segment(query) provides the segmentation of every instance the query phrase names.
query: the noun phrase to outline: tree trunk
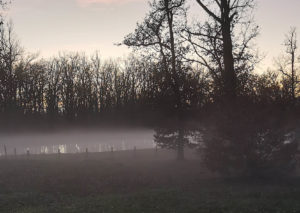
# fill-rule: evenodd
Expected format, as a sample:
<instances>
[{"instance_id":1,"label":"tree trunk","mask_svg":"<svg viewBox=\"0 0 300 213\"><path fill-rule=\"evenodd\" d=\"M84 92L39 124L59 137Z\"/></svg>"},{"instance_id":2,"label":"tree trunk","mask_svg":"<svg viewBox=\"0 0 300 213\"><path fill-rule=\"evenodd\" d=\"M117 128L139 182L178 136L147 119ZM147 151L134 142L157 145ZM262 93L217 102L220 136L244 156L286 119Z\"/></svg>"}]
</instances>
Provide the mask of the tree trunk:
<instances>
[{"instance_id":1,"label":"tree trunk","mask_svg":"<svg viewBox=\"0 0 300 213\"><path fill-rule=\"evenodd\" d=\"M224 71L223 75L225 95L228 101L232 101L235 99L236 95L236 81L237 77L234 69L234 65L233 48L231 34L231 21L229 15L229 7L226 2L225 4L226 1L222 1L222 7L224 8L224 12L222 15L222 30L223 44L224 52L223 50L224 66Z\"/></svg>"},{"instance_id":2,"label":"tree trunk","mask_svg":"<svg viewBox=\"0 0 300 213\"><path fill-rule=\"evenodd\" d=\"M177 159L180 160L184 160L184 141L183 120L182 116L183 108L181 101L181 96L179 83L179 79L176 67L176 53L174 36L173 25L173 14L171 10L169 10L169 4L168 0L165 0L165 6L166 8L168 21L170 38L171 52L172 57L171 58L172 72L172 76L174 83L172 82L175 96L177 108L177 113L178 125L177 123L178 131L177 152Z\"/></svg>"},{"instance_id":3,"label":"tree trunk","mask_svg":"<svg viewBox=\"0 0 300 213\"><path fill-rule=\"evenodd\" d=\"M178 132L178 140L177 144L178 142L177 147L178 145L177 150L177 160L182 161L183 161L185 157L184 156L184 134L182 126L182 124L178 124L180 125ZM181 122L180 120L179 122Z\"/></svg>"},{"instance_id":4,"label":"tree trunk","mask_svg":"<svg viewBox=\"0 0 300 213\"><path fill-rule=\"evenodd\" d=\"M295 84L296 80L295 82L295 52L293 48L293 42L292 44L291 47L292 45L291 51L292 49L291 56L291 63L292 69L291 67L292 71L292 80L291 84L292 88L291 87L292 93L292 103L294 107L296 101L295 86L296 88Z\"/></svg>"}]
</instances>

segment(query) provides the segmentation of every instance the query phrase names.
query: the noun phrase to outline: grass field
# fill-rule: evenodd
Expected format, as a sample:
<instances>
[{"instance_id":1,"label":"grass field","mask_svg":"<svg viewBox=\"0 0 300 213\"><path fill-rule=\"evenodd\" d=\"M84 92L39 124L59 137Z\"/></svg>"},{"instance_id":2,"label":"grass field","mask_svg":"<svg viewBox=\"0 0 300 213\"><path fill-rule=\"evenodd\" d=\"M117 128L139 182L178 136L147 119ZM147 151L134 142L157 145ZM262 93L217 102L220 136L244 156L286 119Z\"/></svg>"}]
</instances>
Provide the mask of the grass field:
<instances>
[{"instance_id":1,"label":"grass field","mask_svg":"<svg viewBox=\"0 0 300 213\"><path fill-rule=\"evenodd\" d=\"M133 213L154 213L158 212L175 213L210 213L223 213L266 212L271 213L300 212L300 178L295 177L286 179L259 180L225 179L208 172L195 155L190 154L187 160L183 162L176 162L174 153L170 151L160 150L156 153L152 150L139 150L135 153L131 151L109 153L91 153L87 156L83 154L53 155L26 156L12 157L0 160L0 212L14 212L18 213L47 212L51 213L58 212Z\"/></svg>"}]
</instances>

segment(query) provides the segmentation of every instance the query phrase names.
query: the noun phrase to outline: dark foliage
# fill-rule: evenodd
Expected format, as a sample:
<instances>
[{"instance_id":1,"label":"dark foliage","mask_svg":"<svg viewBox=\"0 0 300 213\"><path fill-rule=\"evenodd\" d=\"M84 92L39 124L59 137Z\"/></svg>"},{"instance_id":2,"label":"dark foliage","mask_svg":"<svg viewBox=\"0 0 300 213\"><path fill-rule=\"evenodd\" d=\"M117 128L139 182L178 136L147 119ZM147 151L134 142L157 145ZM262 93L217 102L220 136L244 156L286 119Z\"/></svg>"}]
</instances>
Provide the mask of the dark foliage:
<instances>
[{"instance_id":1,"label":"dark foliage","mask_svg":"<svg viewBox=\"0 0 300 213\"><path fill-rule=\"evenodd\" d=\"M193 137L197 134L207 166L213 170L225 173L235 172L248 175L261 174L278 171L288 171L294 167L298 145L299 93L297 39L296 29L292 29L285 42L286 51L277 71L269 71L260 75L252 73L260 59L252 42L258 34L258 28L250 17L255 1L251 0L230 1L226 0L196 0L199 10L207 14L209 20L190 27L187 19L188 11L184 0L158 0L150 3L150 11L142 23L138 24L134 32L125 37L123 44L134 48L136 54L123 60L113 61L102 61L97 53L89 57L83 54L69 53L45 60L25 53L15 38L11 24L4 22L0 27L0 122L1 130L27 126L33 122L38 126L62 126L67 122L81 125L106 124L120 124L149 125L156 128L155 141L160 147L178 149L178 158L183 159L185 146L195 146ZM0 5L6 5L4 1L0 1Z\"/></svg>"},{"instance_id":2,"label":"dark foliage","mask_svg":"<svg viewBox=\"0 0 300 213\"><path fill-rule=\"evenodd\" d=\"M203 132L204 132L203 142L204 144L203 156L206 164L210 169L226 174L236 175L265 176L287 174L295 168L298 150L299 136L296 124L298 119L290 117L291 112L274 104L270 105L261 103L255 103L243 100L229 109L224 106L218 106L212 113Z\"/></svg>"}]
</instances>

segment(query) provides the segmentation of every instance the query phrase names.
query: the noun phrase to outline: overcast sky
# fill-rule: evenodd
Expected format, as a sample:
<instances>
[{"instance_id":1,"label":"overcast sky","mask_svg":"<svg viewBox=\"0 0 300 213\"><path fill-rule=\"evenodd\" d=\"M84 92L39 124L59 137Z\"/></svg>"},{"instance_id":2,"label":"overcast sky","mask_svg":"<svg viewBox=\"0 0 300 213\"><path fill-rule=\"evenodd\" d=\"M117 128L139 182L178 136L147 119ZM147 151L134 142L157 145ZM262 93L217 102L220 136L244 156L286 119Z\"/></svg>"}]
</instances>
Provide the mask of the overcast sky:
<instances>
[{"instance_id":1,"label":"overcast sky","mask_svg":"<svg viewBox=\"0 0 300 213\"><path fill-rule=\"evenodd\" d=\"M128 48L115 46L114 43L121 42L124 36L134 30L137 21L141 21L148 10L148 5L147 0L13 0L8 16L12 19L16 33L23 47L30 52L39 52L43 57L47 57L55 55L60 51L83 51L89 53L99 50L103 58L115 58L124 56L129 53ZM257 7L255 15L256 21L261 28L261 33L257 41L261 52L266 53L266 58L264 62L261 66L265 66L271 64L273 58L278 56L283 49L282 44L284 39L284 35L288 32L291 26L297 27L300 35L300 0L257 0ZM193 12L202 12L197 4L193 4L192 7Z\"/></svg>"}]
</instances>

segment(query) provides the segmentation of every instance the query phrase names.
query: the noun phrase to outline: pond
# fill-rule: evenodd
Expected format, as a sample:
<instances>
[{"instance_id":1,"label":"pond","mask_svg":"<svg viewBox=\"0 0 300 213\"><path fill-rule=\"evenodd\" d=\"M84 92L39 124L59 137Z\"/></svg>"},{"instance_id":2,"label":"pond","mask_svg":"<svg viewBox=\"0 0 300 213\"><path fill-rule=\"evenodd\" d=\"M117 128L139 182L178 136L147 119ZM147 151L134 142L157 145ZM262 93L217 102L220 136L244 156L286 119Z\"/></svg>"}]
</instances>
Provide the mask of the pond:
<instances>
[{"instance_id":1,"label":"pond","mask_svg":"<svg viewBox=\"0 0 300 213\"><path fill-rule=\"evenodd\" d=\"M100 130L93 130L73 129L73 130L38 133L18 133L0 134L0 155L4 155L6 149L8 155L13 155L16 149L17 154L26 154L28 150L32 154L49 154L61 152L62 153L75 153L86 152L86 148L90 152L107 152L112 150L117 151L125 150L139 149L146 149L153 148L155 145L153 139L154 130L148 129L120 129L114 130L110 129Z\"/></svg>"}]
</instances>

